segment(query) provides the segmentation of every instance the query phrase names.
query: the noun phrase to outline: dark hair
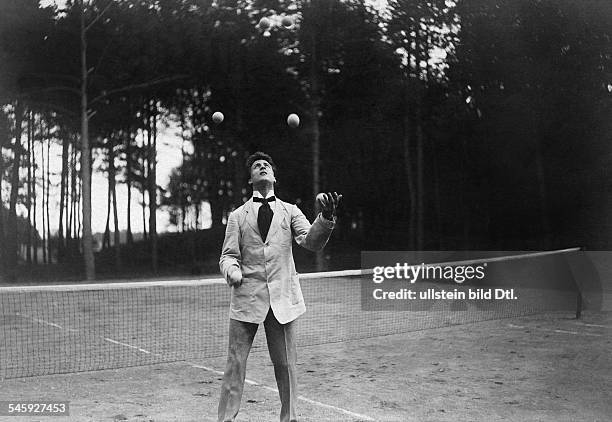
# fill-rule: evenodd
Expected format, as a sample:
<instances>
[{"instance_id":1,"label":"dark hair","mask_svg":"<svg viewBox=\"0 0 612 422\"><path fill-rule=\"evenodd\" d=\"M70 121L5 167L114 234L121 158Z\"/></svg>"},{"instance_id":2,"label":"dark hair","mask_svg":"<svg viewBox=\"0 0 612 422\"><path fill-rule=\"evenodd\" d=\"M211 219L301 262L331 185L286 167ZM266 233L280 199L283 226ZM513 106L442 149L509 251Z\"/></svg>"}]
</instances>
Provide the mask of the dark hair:
<instances>
[{"instance_id":1,"label":"dark hair","mask_svg":"<svg viewBox=\"0 0 612 422\"><path fill-rule=\"evenodd\" d=\"M250 174L251 168L251 167L255 161L260 160L264 160L268 162L271 166L275 173L276 171L276 167L271 157L267 154L263 152L259 151L258 151L248 157L246 161L246 169L248 174Z\"/></svg>"}]
</instances>

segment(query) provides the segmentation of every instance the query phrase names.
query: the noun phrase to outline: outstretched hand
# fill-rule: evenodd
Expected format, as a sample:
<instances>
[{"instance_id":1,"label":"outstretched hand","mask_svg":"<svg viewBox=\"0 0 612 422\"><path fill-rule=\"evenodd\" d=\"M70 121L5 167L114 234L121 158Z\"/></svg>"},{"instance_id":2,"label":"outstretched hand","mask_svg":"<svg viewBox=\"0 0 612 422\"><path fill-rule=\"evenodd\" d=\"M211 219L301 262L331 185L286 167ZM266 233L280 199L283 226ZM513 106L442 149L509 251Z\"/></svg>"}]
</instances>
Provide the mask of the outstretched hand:
<instances>
[{"instance_id":1,"label":"outstretched hand","mask_svg":"<svg viewBox=\"0 0 612 422\"><path fill-rule=\"evenodd\" d=\"M321 207L323 217L329 220L332 220L336 214L337 209L341 199L342 199L342 195L335 192L327 192L329 193L324 193L317 196L317 199Z\"/></svg>"}]
</instances>

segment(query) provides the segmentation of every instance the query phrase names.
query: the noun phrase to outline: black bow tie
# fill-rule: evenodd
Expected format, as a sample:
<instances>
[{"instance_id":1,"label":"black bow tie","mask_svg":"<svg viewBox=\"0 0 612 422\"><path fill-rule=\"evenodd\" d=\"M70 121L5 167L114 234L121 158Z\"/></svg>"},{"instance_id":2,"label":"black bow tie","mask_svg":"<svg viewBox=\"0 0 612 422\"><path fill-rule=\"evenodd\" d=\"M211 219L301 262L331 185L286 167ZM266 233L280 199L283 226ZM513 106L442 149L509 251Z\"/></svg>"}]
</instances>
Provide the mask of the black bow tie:
<instances>
[{"instance_id":1,"label":"black bow tie","mask_svg":"<svg viewBox=\"0 0 612 422\"><path fill-rule=\"evenodd\" d=\"M271 223L273 216L273 211L267 202L274 201L276 197L272 196L266 199L259 197L253 197L254 202L259 202L263 204L259 208L257 220L258 222L258 226L261 237L265 243L267 236Z\"/></svg>"},{"instance_id":2,"label":"black bow tie","mask_svg":"<svg viewBox=\"0 0 612 422\"><path fill-rule=\"evenodd\" d=\"M256 202L262 203L266 203L277 200L276 199L275 196L271 196L271 197L265 199L261 197L253 197L253 201Z\"/></svg>"}]
</instances>

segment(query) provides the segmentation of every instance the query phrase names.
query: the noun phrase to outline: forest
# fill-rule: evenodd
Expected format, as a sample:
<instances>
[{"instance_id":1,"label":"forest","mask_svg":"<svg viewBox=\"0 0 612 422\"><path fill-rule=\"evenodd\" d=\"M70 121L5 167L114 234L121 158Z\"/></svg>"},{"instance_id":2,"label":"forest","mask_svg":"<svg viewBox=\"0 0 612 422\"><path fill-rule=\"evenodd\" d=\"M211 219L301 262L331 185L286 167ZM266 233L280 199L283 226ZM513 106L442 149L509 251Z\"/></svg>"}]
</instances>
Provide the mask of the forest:
<instances>
[{"instance_id":1,"label":"forest","mask_svg":"<svg viewBox=\"0 0 612 422\"><path fill-rule=\"evenodd\" d=\"M11 281L58 272L64 277L92 280L103 275L155 274L215 272L227 215L251 196L244 159L259 149L272 155L278 167L276 193L282 199L296 204L313 219L316 192L335 191L344 194L330 251L337 265L359 265L359 250L539 250L577 246L607 251L612 230L612 2L605 0L389 0L382 4L361 0L69 0L64 4L40 5L38 0L0 0L0 248L2 280ZM169 127L178 128L183 163L172 170L167 186L157 184L160 132ZM108 220L100 247L96 247L91 221L92 207L104 207ZM118 209L117 188L121 184L141 204L142 212ZM91 186L93 173L105 175L109 201L101 201ZM170 234L158 228L158 213L167 212L174 228ZM291 112L300 115L300 127L291 129L285 120ZM210 228L203 228L203 203L210 207ZM61 159L61 172L54 176L49 162ZM211 121L215 110L225 114L222 124ZM138 219L145 230L136 234L131 225ZM272 23L267 29L258 24L264 16ZM290 17L291 26L284 25L281 18Z\"/></svg>"}]
</instances>

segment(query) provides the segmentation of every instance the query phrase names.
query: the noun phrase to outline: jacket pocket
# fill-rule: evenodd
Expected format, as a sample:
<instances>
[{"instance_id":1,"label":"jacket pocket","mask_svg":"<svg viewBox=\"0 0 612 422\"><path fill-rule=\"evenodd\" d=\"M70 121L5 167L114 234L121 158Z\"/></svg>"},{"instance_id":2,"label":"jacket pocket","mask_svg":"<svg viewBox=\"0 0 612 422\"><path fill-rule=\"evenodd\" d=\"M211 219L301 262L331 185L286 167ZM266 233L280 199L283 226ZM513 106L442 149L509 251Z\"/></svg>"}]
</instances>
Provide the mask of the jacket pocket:
<instances>
[{"instance_id":1,"label":"jacket pocket","mask_svg":"<svg viewBox=\"0 0 612 422\"><path fill-rule=\"evenodd\" d=\"M299 280L299 275L296 273L292 275L290 290L290 296L291 304L295 305L303 302L303 297Z\"/></svg>"}]
</instances>

